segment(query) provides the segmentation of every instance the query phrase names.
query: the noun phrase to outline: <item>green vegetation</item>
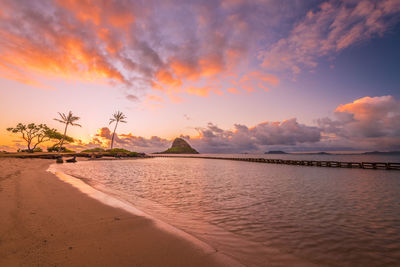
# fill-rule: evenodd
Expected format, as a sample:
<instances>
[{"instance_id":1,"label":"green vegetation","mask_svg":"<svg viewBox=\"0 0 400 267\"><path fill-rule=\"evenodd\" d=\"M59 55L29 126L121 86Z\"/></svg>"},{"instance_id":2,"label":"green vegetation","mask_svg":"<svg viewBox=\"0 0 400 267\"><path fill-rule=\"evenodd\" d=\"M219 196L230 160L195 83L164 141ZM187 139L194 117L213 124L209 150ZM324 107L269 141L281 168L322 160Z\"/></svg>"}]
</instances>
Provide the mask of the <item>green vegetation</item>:
<instances>
[{"instance_id":1,"label":"green vegetation","mask_svg":"<svg viewBox=\"0 0 400 267\"><path fill-rule=\"evenodd\" d=\"M111 154L118 153L130 153L131 151L125 149L119 148L115 148L106 150L108 153L113 153Z\"/></svg>"},{"instance_id":2,"label":"green vegetation","mask_svg":"<svg viewBox=\"0 0 400 267\"><path fill-rule=\"evenodd\" d=\"M57 141L57 143L50 147L47 147L47 151L50 152L58 152L59 150L62 152L75 152L71 150L70 150L65 147L61 147L61 150L60 148L61 142L64 136L64 135L58 132L54 132L51 137L55 141ZM73 138L69 136L65 136L64 140L64 144L74 142L74 140Z\"/></svg>"},{"instance_id":3,"label":"green vegetation","mask_svg":"<svg viewBox=\"0 0 400 267\"><path fill-rule=\"evenodd\" d=\"M94 149L89 149L81 151L81 153L99 153L105 156L120 156L137 157L141 157L145 155L143 153L133 152L125 149L119 148L115 148L106 150L102 148L92 148Z\"/></svg>"},{"instance_id":4,"label":"green vegetation","mask_svg":"<svg viewBox=\"0 0 400 267\"><path fill-rule=\"evenodd\" d=\"M125 149L119 148L115 148L106 150L106 151L107 154L115 156L115 155L119 155L126 156L124 155L131 157L137 157L142 156L142 154L135 152L130 151Z\"/></svg>"},{"instance_id":5,"label":"green vegetation","mask_svg":"<svg viewBox=\"0 0 400 267\"><path fill-rule=\"evenodd\" d=\"M106 151L102 148L93 148L91 149L87 149L80 152L82 153L93 153L104 152Z\"/></svg>"},{"instance_id":6,"label":"green vegetation","mask_svg":"<svg viewBox=\"0 0 400 267\"><path fill-rule=\"evenodd\" d=\"M58 144L54 144L53 146L49 147L47 147L47 151L50 152L58 152L60 149ZM67 147L62 147L61 150L62 153L72 153L75 152L71 150L66 148Z\"/></svg>"},{"instance_id":7,"label":"green vegetation","mask_svg":"<svg viewBox=\"0 0 400 267\"><path fill-rule=\"evenodd\" d=\"M191 147L184 139L180 138L176 138L171 146L172 147L163 152L160 152L160 154L199 154L196 150Z\"/></svg>"},{"instance_id":8,"label":"green vegetation","mask_svg":"<svg viewBox=\"0 0 400 267\"><path fill-rule=\"evenodd\" d=\"M113 149L113 145L114 141L115 133L119 122L124 123L126 123L125 118L126 120L126 117L122 112L118 111L117 112L113 114L113 116L110 120L109 125L110 125L114 122L116 122L116 124L113 132L111 144L111 149Z\"/></svg>"},{"instance_id":9,"label":"green vegetation","mask_svg":"<svg viewBox=\"0 0 400 267\"><path fill-rule=\"evenodd\" d=\"M71 111L69 111L68 115L66 115L63 113L58 112L58 113L61 118L62 119L53 119L61 123L65 124L65 128L64 133L59 145L59 151L57 152L61 153L62 146L66 137L66 136L68 125L82 127L80 124L74 123L81 118L78 117L73 115Z\"/></svg>"}]
</instances>

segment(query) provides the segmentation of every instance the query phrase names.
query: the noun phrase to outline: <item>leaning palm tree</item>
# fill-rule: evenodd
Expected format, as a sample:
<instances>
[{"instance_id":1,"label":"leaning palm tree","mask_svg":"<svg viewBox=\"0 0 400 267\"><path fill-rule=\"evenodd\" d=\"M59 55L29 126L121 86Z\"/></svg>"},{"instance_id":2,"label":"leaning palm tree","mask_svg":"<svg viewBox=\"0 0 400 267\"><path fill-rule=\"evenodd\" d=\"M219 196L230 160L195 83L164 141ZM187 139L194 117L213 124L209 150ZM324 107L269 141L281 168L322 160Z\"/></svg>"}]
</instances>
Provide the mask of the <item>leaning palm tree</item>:
<instances>
[{"instance_id":1,"label":"leaning palm tree","mask_svg":"<svg viewBox=\"0 0 400 267\"><path fill-rule=\"evenodd\" d=\"M80 119L80 117L74 116L73 115L71 111L69 111L68 115L58 112L58 113L61 118L62 119L58 119L54 118L54 120L55 120L64 124L65 124L65 128L63 137L60 143L60 148L59 146L58 153L60 154L62 147L64 141L66 136L68 125L83 127L79 124L75 123L76 121Z\"/></svg>"},{"instance_id":2,"label":"leaning palm tree","mask_svg":"<svg viewBox=\"0 0 400 267\"><path fill-rule=\"evenodd\" d=\"M117 112L113 114L112 118L110 120L109 125L110 125L114 122L116 122L116 124L113 132L111 144L111 149L113 148L113 144L116 130L119 122L124 123L128 122L124 120L126 119L126 117L122 112L118 111Z\"/></svg>"}]
</instances>

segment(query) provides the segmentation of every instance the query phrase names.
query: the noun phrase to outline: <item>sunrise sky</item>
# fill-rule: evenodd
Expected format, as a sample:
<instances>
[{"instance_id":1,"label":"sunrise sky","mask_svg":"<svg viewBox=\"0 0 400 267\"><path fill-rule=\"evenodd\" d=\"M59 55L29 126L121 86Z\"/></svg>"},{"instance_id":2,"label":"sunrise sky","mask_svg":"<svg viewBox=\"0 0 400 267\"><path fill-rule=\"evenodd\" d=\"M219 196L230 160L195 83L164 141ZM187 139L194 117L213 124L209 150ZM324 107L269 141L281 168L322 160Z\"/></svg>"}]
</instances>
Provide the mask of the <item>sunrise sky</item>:
<instances>
[{"instance_id":1,"label":"sunrise sky","mask_svg":"<svg viewBox=\"0 0 400 267\"><path fill-rule=\"evenodd\" d=\"M62 131L64 126L54 120L58 113L71 111L81 119L82 128L72 126L67 133L78 140L72 147L78 151L87 147L108 146L110 140L109 119L115 111L120 110L127 116L128 123L119 125L116 146L138 151L151 152L167 148L173 138L182 135L200 152L260 152L279 149L288 151L353 150L400 150L400 0L331 1L293 0L213 0L201 1L179 0L154 1L104 0L0 0L0 150L13 150L23 146L19 138L5 130L19 123L43 123Z\"/></svg>"}]
</instances>

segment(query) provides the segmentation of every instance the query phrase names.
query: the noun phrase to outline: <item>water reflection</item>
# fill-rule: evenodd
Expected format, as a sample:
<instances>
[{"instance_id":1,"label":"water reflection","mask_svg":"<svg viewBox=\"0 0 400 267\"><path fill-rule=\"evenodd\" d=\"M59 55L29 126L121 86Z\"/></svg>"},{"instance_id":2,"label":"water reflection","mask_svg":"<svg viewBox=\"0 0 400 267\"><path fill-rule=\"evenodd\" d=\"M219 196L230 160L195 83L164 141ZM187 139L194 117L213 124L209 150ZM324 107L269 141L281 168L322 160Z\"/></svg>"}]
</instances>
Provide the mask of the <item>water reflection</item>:
<instances>
[{"instance_id":1,"label":"water reflection","mask_svg":"<svg viewBox=\"0 0 400 267\"><path fill-rule=\"evenodd\" d=\"M395 171L369 171L358 169L334 169L201 159L188 159L159 158L129 161L82 162L78 164L61 166L67 174L91 178L92 184L99 189L115 193L130 201L139 208L180 228L230 253L243 262L250 265L288 265L300 263L336 266L355 266L359 265L378 266L385 265L389 266L400 265L400 193L400 184L399 173Z\"/></svg>"}]
</instances>

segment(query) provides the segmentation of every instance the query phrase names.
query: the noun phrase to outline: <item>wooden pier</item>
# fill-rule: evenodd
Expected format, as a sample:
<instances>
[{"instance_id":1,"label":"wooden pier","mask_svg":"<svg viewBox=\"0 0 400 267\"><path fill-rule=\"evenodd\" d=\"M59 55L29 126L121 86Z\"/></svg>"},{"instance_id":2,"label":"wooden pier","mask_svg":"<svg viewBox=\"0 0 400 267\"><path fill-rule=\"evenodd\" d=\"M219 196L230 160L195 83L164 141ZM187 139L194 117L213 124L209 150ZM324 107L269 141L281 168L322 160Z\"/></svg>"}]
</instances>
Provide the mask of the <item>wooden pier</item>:
<instances>
[{"instance_id":1,"label":"wooden pier","mask_svg":"<svg viewBox=\"0 0 400 267\"><path fill-rule=\"evenodd\" d=\"M180 158L194 158L209 159L228 160L241 161L262 163L291 165L302 166L326 167L335 168L352 168L374 170L400 170L400 163L390 162L350 162L328 161L306 160L291 160L259 158L245 158L223 157L194 156L187 156L181 155L177 156L165 155L150 155L150 157Z\"/></svg>"}]
</instances>

